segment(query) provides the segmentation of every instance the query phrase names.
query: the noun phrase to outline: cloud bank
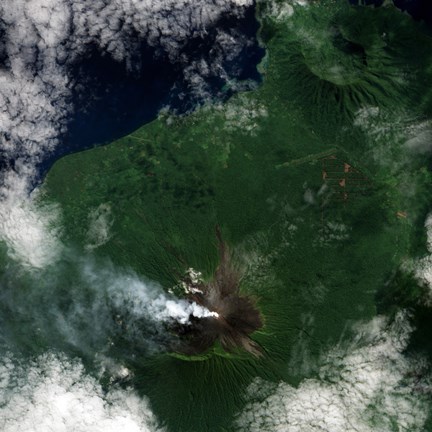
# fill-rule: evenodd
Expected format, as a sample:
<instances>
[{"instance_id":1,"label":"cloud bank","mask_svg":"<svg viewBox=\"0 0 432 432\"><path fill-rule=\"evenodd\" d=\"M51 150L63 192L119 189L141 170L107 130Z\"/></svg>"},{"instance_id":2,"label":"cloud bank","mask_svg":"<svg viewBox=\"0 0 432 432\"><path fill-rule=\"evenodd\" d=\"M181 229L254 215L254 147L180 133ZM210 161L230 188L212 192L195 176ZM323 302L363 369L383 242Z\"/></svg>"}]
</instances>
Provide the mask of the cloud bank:
<instances>
[{"instance_id":1,"label":"cloud bank","mask_svg":"<svg viewBox=\"0 0 432 432\"><path fill-rule=\"evenodd\" d=\"M370 323L359 325L355 330L358 336L347 346L339 345L328 354L317 378L304 380L297 388L283 382L273 387L265 383L255 383L250 390L249 397L251 401L237 419L237 425L241 431L255 432L307 432L389 432L405 430L412 432L422 432L428 416L428 403L432 389L430 376L426 376L427 365L420 360L407 358L403 353L407 345L412 330L405 317L401 313L391 326L383 317L374 318Z\"/></svg>"},{"instance_id":2,"label":"cloud bank","mask_svg":"<svg viewBox=\"0 0 432 432\"><path fill-rule=\"evenodd\" d=\"M41 356L25 366L17 365L16 359L6 355L0 362L0 429L4 432L37 432L41 431L70 432L161 432L146 400L139 397L134 391L114 388L105 393L95 378L86 374L83 364L50 353Z\"/></svg>"},{"instance_id":3,"label":"cloud bank","mask_svg":"<svg viewBox=\"0 0 432 432\"><path fill-rule=\"evenodd\" d=\"M71 72L72 68L95 51L125 65L125 72L147 67L141 64L140 49L144 43L153 48L156 55L167 58L183 70L184 79L189 85L189 91L206 95L208 81L217 78L229 80L229 73L224 70L223 61L228 61L249 41L236 29L216 29L217 22L224 16L241 17L253 0L95 0L90 2L82 0L3 0L0 4L0 164L2 175L0 179L0 237L7 243L12 257L21 259L25 265L40 267L49 262L40 240L47 236L46 224L40 221L47 215L38 213L33 201L28 199L28 193L33 186L40 166L61 143L61 137L66 132L69 120L74 108L71 103L72 93L79 85ZM195 51L190 55L185 48L193 41L205 40L211 29L215 32L213 48L206 55ZM29 220L35 221L32 235L25 241L17 237L17 232L24 231Z\"/></svg>"}]
</instances>

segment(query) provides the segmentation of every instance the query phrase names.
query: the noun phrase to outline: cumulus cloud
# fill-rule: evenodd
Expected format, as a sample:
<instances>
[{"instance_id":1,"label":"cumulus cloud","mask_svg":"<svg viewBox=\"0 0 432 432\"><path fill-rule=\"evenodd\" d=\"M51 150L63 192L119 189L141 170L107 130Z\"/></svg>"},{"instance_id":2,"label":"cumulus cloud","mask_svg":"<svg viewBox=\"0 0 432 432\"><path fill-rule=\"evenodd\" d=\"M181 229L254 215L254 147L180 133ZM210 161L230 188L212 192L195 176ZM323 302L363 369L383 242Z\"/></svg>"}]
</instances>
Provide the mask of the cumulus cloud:
<instances>
[{"instance_id":1,"label":"cumulus cloud","mask_svg":"<svg viewBox=\"0 0 432 432\"><path fill-rule=\"evenodd\" d=\"M105 393L97 380L86 373L82 364L54 354L45 354L23 367L12 356L5 356L0 362L0 429L4 432L37 432L41 431L70 432L150 432L163 431L158 426L154 415L151 411L146 400L139 397L134 391L113 388Z\"/></svg>"},{"instance_id":2,"label":"cumulus cloud","mask_svg":"<svg viewBox=\"0 0 432 432\"><path fill-rule=\"evenodd\" d=\"M432 389L430 377L426 375L426 365L419 359L410 359L403 354L406 347L412 330L404 315L400 314L391 325L381 316L366 324L359 325L354 329L357 335L353 341L347 345L341 343L328 354L317 378L306 379L296 388L282 382L277 385L255 382L250 389L249 396L251 401L237 419L237 425L241 431L255 432L276 431L291 432L372 432L376 431L385 432L405 430L422 432L428 415L428 403Z\"/></svg>"},{"instance_id":3,"label":"cumulus cloud","mask_svg":"<svg viewBox=\"0 0 432 432\"><path fill-rule=\"evenodd\" d=\"M426 244L429 254L413 262L405 264L409 271L410 270L413 269L418 281L428 288L428 295L426 299L421 299L421 301L426 301L427 304L432 305L432 213L427 216L424 226L425 225L427 240Z\"/></svg>"},{"instance_id":4,"label":"cumulus cloud","mask_svg":"<svg viewBox=\"0 0 432 432\"><path fill-rule=\"evenodd\" d=\"M270 16L277 21L281 22L285 21L291 17L294 13L295 7L299 6L304 7L308 6L311 0L286 0L282 1L272 0L273 1L264 2L267 4L269 16Z\"/></svg>"},{"instance_id":5,"label":"cumulus cloud","mask_svg":"<svg viewBox=\"0 0 432 432\"><path fill-rule=\"evenodd\" d=\"M111 211L111 208L109 204L102 204L90 212L89 217L89 227L87 233L87 237L88 241L85 249L91 250L97 248L101 246L109 241L111 237L110 230L114 221Z\"/></svg>"},{"instance_id":6,"label":"cumulus cloud","mask_svg":"<svg viewBox=\"0 0 432 432\"><path fill-rule=\"evenodd\" d=\"M408 128L407 134L408 138L405 145L409 150L416 153L425 154L430 154L432 150L432 121L426 120L415 124Z\"/></svg>"},{"instance_id":7,"label":"cumulus cloud","mask_svg":"<svg viewBox=\"0 0 432 432\"><path fill-rule=\"evenodd\" d=\"M2 149L10 158L38 162L57 145L59 135L66 125L66 119L72 107L67 103L73 83L69 75L69 67L85 55L90 46L97 46L100 51L108 54L132 67L138 41L142 41L164 52L175 62L185 60L178 54L191 38L205 36L208 28L217 23L223 14L240 14L246 6L250 6L252 1L216 0L181 1L119 0L86 2L81 0L35 0L27 1L5 0L0 6L0 21L5 32L2 42L6 59L0 73L0 132ZM226 44L220 42L217 46L226 48Z\"/></svg>"},{"instance_id":8,"label":"cumulus cloud","mask_svg":"<svg viewBox=\"0 0 432 432\"><path fill-rule=\"evenodd\" d=\"M420 120L408 112L402 111L394 111L390 112L382 109L376 106L365 106L357 111L354 121L354 126L360 127L369 139L370 152L376 162L391 169L395 172L405 169L415 155L422 154L429 154L431 151L432 123L428 120Z\"/></svg>"},{"instance_id":9,"label":"cumulus cloud","mask_svg":"<svg viewBox=\"0 0 432 432\"><path fill-rule=\"evenodd\" d=\"M241 95L224 106L218 106L218 110L223 110L225 117L225 129L232 131L238 131L244 134L252 136L256 136L256 135L260 128L259 123L268 116L268 112L266 106L250 97L243 95Z\"/></svg>"},{"instance_id":10,"label":"cumulus cloud","mask_svg":"<svg viewBox=\"0 0 432 432\"><path fill-rule=\"evenodd\" d=\"M61 252L62 248L59 238L60 211L58 207L52 204L38 205L40 192L35 190L27 196L27 178L11 170L3 178L4 182L0 192L3 198L0 203L0 235L9 247L8 252L10 257L32 268L40 269L56 261Z\"/></svg>"},{"instance_id":11,"label":"cumulus cloud","mask_svg":"<svg viewBox=\"0 0 432 432\"><path fill-rule=\"evenodd\" d=\"M4 201L0 213L0 236L12 250L11 255L30 265L41 264L43 260L25 255L26 251L33 254L36 248L46 248L36 240L44 238L46 231L41 225L38 234L33 236L32 251L15 239L19 224L24 233L27 221L44 218L43 212L37 216L34 208L26 202L28 193L33 186L40 165L58 146L74 108L70 101L76 83L70 69L94 49L124 64L126 69L146 68L138 62L142 43L154 48L156 54L166 57L183 68L185 81L189 83L190 91L206 94L206 81L218 77L227 81L229 77L221 64L247 42L247 38L234 30L217 30L213 50L206 55L187 56L184 49L190 41L203 39L224 15L241 16L253 0L95 0L90 2L81 0L3 0L0 5L0 163L3 173L1 195ZM11 174L26 181L7 181Z\"/></svg>"}]
</instances>

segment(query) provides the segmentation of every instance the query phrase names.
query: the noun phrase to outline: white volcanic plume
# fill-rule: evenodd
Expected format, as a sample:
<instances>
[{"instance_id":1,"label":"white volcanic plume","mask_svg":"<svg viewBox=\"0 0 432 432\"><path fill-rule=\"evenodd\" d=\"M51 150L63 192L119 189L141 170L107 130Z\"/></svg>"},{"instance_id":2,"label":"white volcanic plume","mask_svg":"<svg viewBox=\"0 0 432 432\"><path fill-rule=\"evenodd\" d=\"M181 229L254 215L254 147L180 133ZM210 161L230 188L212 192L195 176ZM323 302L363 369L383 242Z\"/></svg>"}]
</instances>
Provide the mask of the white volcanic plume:
<instances>
[{"instance_id":1,"label":"white volcanic plume","mask_svg":"<svg viewBox=\"0 0 432 432\"><path fill-rule=\"evenodd\" d=\"M52 347L64 350L69 347L92 358L124 344L123 355L174 350L179 343L178 337L172 332L166 330L180 326L189 327L199 319L217 318L219 314L191 300L177 298L173 295L165 292L160 284L139 276L131 271L119 269L105 260L96 262L90 254L79 258L67 257L70 250L65 250L66 258L55 267L16 274L13 269L2 278L2 309L4 316L13 316L14 320L4 321L0 335L0 351L2 341L9 347L15 346L17 342L24 346L27 342L31 343L35 337ZM17 323L24 323L22 328L18 332L23 335L16 338Z\"/></svg>"},{"instance_id":2,"label":"white volcanic plume","mask_svg":"<svg viewBox=\"0 0 432 432\"><path fill-rule=\"evenodd\" d=\"M106 296L109 303L115 306L116 310L121 313L123 311L127 312L131 320L143 318L156 322L170 322L175 321L181 324L189 324L190 317L200 318L217 317L218 314L195 302L177 298L172 295L165 293L160 285L154 282L141 279L133 273L120 273L110 265L103 268L98 268L87 262L82 269L82 277L92 288L97 295Z\"/></svg>"}]
</instances>

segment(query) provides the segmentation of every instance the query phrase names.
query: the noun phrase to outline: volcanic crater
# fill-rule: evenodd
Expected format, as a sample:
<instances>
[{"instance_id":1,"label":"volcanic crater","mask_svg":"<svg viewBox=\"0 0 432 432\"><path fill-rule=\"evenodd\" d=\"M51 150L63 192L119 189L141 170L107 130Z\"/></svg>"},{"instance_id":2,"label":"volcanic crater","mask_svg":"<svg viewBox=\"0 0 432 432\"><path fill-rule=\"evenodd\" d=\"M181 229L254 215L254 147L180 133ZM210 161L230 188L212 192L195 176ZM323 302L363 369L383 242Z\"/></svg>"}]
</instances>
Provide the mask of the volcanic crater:
<instances>
[{"instance_id":1,"label":"volcanic crater","mask_svg":"<svg viewBox=\"0 0 432 432\"><path fill-rule=\"evenodd\" d=\"M230 250L222 238L220 227L216 226L219 254L219 264L210 281L203 281L199 276L200 274L189 269L180 281L189 301L194 302L217 314L212 316L201 318L191 316L188 324L179 324L173 329L180 337L181 341L180 352L187 355L196 355L203 354L218 342L225 351L229 353L242 349L259 358L263 353L259 345L251 339L251 334L263 327L263 318L256 304L256 299L250 296L240 294L240 287L243 276L243 272L239 266L234 264Z\"/></svg>"}]
</instances>

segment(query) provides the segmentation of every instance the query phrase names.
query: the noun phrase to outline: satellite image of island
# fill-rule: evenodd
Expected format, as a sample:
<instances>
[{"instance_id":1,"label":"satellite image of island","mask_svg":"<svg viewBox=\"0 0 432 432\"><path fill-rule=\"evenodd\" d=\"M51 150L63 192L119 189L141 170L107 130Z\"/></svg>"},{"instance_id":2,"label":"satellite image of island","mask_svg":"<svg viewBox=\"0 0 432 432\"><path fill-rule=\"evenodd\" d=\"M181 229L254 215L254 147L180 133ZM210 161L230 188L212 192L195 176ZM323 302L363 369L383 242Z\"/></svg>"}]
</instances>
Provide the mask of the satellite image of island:
<instances>
[{"instance_id":1,"label":"satellite image of island","mask_svg":"<svg viewBox=\"0 0 432 432\"><path fill-rule=\"evenodd\" d=\"M432 432L432 1L422 0L0 0L0 432Z\"/></svg>"}]
</instances>

